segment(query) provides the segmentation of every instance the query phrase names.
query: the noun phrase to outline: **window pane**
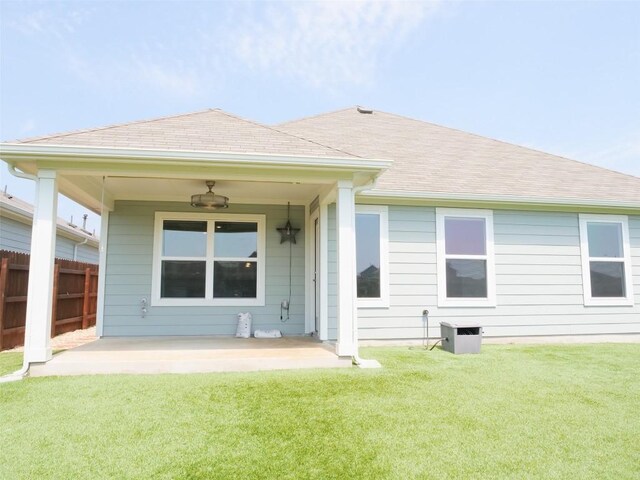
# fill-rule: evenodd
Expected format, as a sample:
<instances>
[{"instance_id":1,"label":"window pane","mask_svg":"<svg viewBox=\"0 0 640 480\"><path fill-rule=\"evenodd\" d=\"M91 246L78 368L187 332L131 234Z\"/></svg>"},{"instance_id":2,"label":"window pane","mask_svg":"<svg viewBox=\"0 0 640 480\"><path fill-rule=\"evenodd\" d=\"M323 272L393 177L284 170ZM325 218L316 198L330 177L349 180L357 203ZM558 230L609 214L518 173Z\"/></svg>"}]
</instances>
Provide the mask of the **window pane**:
<instances>
[{"instance_id":1,"label":"window pane","mask_svg":"<svg viewBox=\"0 0 640 480\"><path fill-rule=\"evenodd\" d=\"M360 298L380 298L380 216L376 214L356 214L356 255L357 277L357 296Z\"/></svg>"},{"instance_id":2,"label":"window pane","mask_svg":"<svg viewBox=\"0 0 640 480\"><path fill-rule=\"evenodd\" d=\"M257 262L218 261L214 261L214 298L257 298Z\"/></svg>"},{"instance_id":3,"label":"window pane","mask_svg":"<svg viewBox=\"0 0 640 480\"><path fill-rule=\"evenodd\" d=\"M257 257L257 223L243 222L215 222L214 245L214 257L230 257L253 258Z\"/></svg>"},{"instance_id":4,"label":"window pane","mask_svg":"<svg viewBox=\"0 0 640 480\"><path fill-rule=\"evenodd\" d=\"M163 245L162 256L188 257L206 257L207 222L165 220L163 223Z\"/></svg>"},{"instance_id":5,"label":"window pane","mask_svg":"<svg viewBox=\"0 0 640 480\"><path fill-rule=\"evenodd\" d=\"M445 248L446 254L467 255L486 255L485 236L485 218L467 218L445 217Z\"/></svg>"},{"instance_id":6,"label":"window pane","mask_svg":"<svg viewBox=\"0 0 640 480\"><path fill-rule=\"evenodd\" d=\"M487 284L486 261L482 260L456 259L447 259L446 264L447 298L487 298Z\"/></svg>"},{"instance_id":7,"label":"window pane","mask_svg":"<svg viewBox=\"0 0 640 480\"><path fill-rule=\"evenodd\" d=\"M202 261L162 261L161 298L204 298L205 294L206 262Z\"/></svg>"},{"instance_id":8,"label":"window pane","mask_svg":"<svg viewBox=\"0 0 640 480\"><path fill-rule=\"evenodd\" d=\"M623 255L622 240L622 226L618 223L594 223L590 222L587 224L589 257L604 257L621 258Z\"/></svg>"},{"instance_id":9,"label":"window pane","mask_svg":"<svg viewBox=\"0 0 640 480\"><path fill-rule=\"evenodd\" d=\"M592 297L625 297L624 266L623 262L590 262L591 288Z\"/></svg>"}]
</instances>

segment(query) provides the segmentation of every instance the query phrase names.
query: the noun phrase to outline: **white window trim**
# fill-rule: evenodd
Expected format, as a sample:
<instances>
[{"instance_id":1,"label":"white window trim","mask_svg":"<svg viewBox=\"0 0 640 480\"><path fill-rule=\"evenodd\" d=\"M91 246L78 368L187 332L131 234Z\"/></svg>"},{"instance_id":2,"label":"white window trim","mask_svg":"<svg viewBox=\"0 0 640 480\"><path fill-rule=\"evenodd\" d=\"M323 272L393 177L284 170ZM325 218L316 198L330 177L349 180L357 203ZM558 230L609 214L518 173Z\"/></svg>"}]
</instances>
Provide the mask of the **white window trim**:
<instances>
[{"instance_id":1,"label":"white window trim","mask_svg":"<svg viewBox=\"0 0 640 480\"><path fill-rule=\"evenodd\" d=\"M380 235L380 291L381 296L378 298L357 298L357 304L358 308L389 308L389 269L388 246L388 207L376 205L356 205L355 214L375 214L379 215ZM356 297L357 295L357 286L356 288Z\"/></svg>"},{"instance_id":2,"label":"white window trim","mask_svg":"<svg viewBox=\"0 0 640 480\"><path fill-rule=\"evenodd\" d=\"M493 210L445 208L436 208L436 233L437 267L438 307L496 307L496 290L495 267ZM487 298L447 298L446 263L446 258L465 259L486 259L487 277ZM486 232L486 255L446 255L445 246L445 217L480 218L485 220Z\"/></svg>"},{"instance_id":3,"label":"white window trim","mask_svg":"<svg viewBox=\"0 0 640 480\"><path fill-rule=\"evenodd\" d=\"M265 304L266 224L265 215L224 214L177 212L155 212L151 306L264 306ZM164 220L190 220L207 222L206 278L205 283L205 298L161 298L161 270L163 227ZM257 285L256 298L245 298L241 299L231 298L213 298L213 264L214 260L213 243L211 239L215 221L241 222L256 222L258 227L257 238ZM181 257L180 260L189 260L189 257Z\"/></svg>"},{"instance_id":4,"label":"white window trim","mask_svg":"<svg viewBox=\"0 0 640 480\"><path fill-rule=\"evenodd\" d=\"M584 306L634 306L634 299L632 279L632 267L629 236L628 217L624 215L586 214L579 214L580 240L582 268ZM590 261L602 261L621 262L624 264L625 279L625 297L591 297L591 284ZM622 237L623 256L618 258L589 257L587 224L591 222L596 223L613 223L621 225Z\"/></svg>"}]
</instances>

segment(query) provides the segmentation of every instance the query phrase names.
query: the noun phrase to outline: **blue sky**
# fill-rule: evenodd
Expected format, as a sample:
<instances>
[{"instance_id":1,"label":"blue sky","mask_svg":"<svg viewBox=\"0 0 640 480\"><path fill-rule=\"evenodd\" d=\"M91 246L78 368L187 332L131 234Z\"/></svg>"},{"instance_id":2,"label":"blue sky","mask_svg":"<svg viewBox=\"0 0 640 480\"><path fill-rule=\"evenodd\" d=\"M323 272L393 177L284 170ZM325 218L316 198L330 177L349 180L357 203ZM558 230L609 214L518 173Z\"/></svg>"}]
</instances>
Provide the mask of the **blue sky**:
<instances>
[{"instance_id":1,"label":"blue sky","mask_svg":"<svg viewBox=\"0 0 640 480\"><path fill-rule=\"evenodd\" d=\"M359 104L477 133L640 176L640 2L459 2L106 2L19 2L2 0L1 4L0 139L7 140L216 107L263 123L275 123ZM1 187L32 202L33 186L10 176L3 165ZM62 200L59 207L60 216L80 218L84 209ZM93 215L91 227L99 227Z\"/></svg>"}]
</instances>

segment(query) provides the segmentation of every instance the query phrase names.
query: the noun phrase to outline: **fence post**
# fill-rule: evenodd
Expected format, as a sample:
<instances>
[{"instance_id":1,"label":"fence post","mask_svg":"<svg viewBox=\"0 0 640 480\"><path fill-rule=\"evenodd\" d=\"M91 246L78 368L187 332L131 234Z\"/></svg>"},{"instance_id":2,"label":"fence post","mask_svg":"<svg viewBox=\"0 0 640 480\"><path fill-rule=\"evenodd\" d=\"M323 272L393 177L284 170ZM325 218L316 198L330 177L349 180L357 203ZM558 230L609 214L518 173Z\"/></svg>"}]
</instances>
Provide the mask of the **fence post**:
<instances>
[{"instance_id":1,"label":"fence post","mask_svg":"<svg viewBox=\"0 0 640 480\"><path fill-rule=\"evenodd\" d=\"M89 310L91 295L90 297L91 283L91 269L86 267L85 272L84 290L83 305L82 329L89 328Z\"/></svg>"},{"instance_id":2,"label":"fence post","mask_svg":"<svg viewBox=\"0 0 640 480\"><path fill-rule=\"evenodd\" d=\"M4 350L3 349L4 329L4 317L5 311L6 295L8 284L7 280L9 268L8 258L2 258L0 266L0 351Z\"/></svg>"},{"instance_id":3,"label":"fence post","mask_svg":"<svg viewBox=\"0 0 640 480\"><path fill-rule=\"evenodd\" d=\"M57 306L58 300L59 275L60 273L60 266L57 262L54 267L53 292L52 316L51 321L51 338L55 337L56 333Z\"/></svg>"}]
</instances>

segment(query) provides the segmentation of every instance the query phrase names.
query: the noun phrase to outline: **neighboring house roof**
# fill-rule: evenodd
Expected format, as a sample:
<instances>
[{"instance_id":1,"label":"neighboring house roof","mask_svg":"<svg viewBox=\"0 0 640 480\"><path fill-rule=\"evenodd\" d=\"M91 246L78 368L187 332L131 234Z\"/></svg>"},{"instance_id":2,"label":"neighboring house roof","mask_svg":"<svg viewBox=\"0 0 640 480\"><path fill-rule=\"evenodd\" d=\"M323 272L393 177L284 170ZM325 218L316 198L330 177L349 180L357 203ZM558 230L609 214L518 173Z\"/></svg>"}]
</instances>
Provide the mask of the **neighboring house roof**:
<instances>
[{"instance_id":1,"label":"neighboring house roof","mask_svg":"<svg viewBox=\"0 0 640 480\"><path fill-rule=\"evenodd\" d=\"M34 209L32 205L14 196L0 193L0 216L4 216L19 221L23 223L32 224ZM76 225L71 226L69 222L61 218L57 218L57 231L58 235L62 235L75 241L82 241L87 238L87 244L93 246L97 247L99 243L99 238L90 232L86 232Z\"/></svg>"},{"instance_id":2,"label":"neighboring house roof","mask_svg":"<svg viewBox=\"0 0 640 480\"><path fill-rule=\"evenodd\" d=\"M640 178L624 174L531 149L425 122L383 112L361 113L355 107L286 123L276 126L280 130L365 157L392 159L393 165L379 177L375 191L380 193L395 192L410 194L420 192L431 193L565 199L611 200L640 203Z\"/></svg>"},{"instance_id":3,"label":"neighboring house roof","mask_svg":"<svg viewBox=\"0 0 640 480\"><path fill-rule=\"evenodd\" d=\"M76 146L139 149L160 149L180 151L224 152L228 153L286 155L320 157L358 157L341 150L319 144L315 142L231 115L218 109L211 109L198 112L97 128L25 139L13 142L23 144Z\"/></svg>"}]
</instances>

